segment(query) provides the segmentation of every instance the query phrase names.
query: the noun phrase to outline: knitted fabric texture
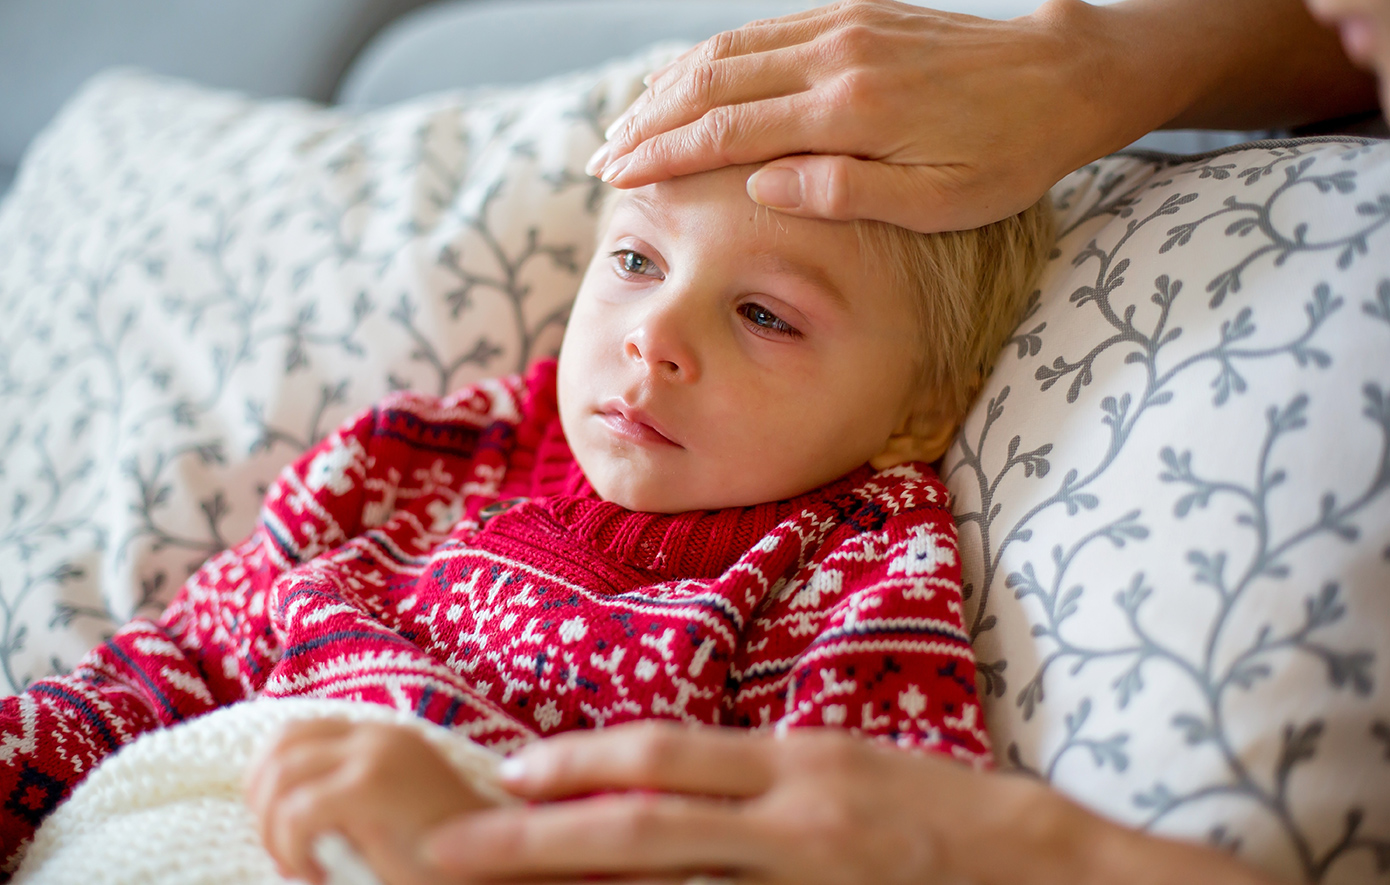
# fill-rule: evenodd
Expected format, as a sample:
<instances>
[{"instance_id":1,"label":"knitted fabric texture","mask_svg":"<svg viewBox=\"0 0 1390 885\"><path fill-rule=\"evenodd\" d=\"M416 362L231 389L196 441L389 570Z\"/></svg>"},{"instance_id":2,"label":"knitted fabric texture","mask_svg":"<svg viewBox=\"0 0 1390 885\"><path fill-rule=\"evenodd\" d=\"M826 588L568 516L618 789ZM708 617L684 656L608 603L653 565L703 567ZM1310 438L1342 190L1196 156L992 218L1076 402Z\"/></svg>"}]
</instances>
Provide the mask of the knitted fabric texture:
<instances>
[{"instance_id":1,"label":"knitted fabric texture","mask_svg":"<svg viewBox=\"0 0 1390 885\"><path fill-rule=\"evenodd\" d=\"M0 705L0 846L11 870L35 827L104 758L142 733L254 697L317 697L366 701L410 712L500 752L555 732L651 718L758 728L833 726L984 765L990 752L975 688L974 659L964 630L955 529L944 486L924 464L877 472L866 467L795 499L742 508L671 515L632 512L598 498L575 464L558 421L553 360L520 377L482 383L441 399L403 392L358 415L284 470L267 493L257 527L248 539L206 561L158 620L136 618L88 655L69 676L44 680Z\"/></svg>"},{"instance_id":2,"label":"knitted fabric texture","mask_svg":"<svg viewBox=\"0 0 1390 885\"><path fill-rule=\"evenodd\" d=\"M247 764L264 752L281 727L293 721L328 717L406 725L425 736L481 794L503 801L505 796L495 784L496 755L410 713L371 704L299 698L258 700L234 705L186 723L146 734L105 761L40 828L12 882L19 885L289 885L261 844L254 817L241 795ZM376 880L353 853L329 861L329 885Z\"/></svg>"}]
</instances>

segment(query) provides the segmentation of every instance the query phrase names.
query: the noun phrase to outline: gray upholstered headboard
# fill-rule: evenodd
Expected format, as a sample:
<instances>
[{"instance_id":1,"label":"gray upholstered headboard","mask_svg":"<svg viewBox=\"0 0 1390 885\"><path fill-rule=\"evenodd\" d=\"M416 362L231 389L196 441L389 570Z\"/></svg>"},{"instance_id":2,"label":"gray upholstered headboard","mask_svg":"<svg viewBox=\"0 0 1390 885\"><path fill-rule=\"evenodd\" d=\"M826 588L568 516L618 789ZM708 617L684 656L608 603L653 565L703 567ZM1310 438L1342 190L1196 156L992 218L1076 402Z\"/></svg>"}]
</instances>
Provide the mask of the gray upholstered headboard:
<instances>
[{"instance_id":1,"label":"gray upholstered headboard","mask_svg":"<svg viewBox=\"0 0 1390 885\"><path fill-rule=\"evenodd\" d=\"M4 193L24 148L79 85L102 68L128 64L263 96L297 96L323 101L333 98L343 72L365 44L383 25L427 0L98 0L0 0L0 194Z\"/></svg>"}]
</instances>

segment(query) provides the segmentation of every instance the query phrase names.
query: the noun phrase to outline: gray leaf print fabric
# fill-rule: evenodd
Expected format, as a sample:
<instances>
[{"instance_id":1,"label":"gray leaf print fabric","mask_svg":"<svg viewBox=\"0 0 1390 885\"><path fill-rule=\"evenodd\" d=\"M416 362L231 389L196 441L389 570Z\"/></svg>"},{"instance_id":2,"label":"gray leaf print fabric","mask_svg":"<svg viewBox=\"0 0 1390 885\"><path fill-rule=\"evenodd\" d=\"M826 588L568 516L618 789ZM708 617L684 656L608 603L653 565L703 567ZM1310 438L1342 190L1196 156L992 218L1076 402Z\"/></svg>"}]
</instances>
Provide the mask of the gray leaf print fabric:
<instances>
[{"instance_id":1,"label":"gray leaf print fabric","mask_svg":"<svg viewBox=\"0 0 1390 885\"><path fill-rule=\"evenodd\" d=\"M1152 832L1219 844L1291 882L1390 882L1390 488L1390 145L1356 139L1264 143L1199 157L1114 156L1079 170L1056 187L1062 234L1035 300L945 462L961 529L969 612L992 734L1003 765L1049 782L1105 815Z\"/></svg>"}]
</instances>

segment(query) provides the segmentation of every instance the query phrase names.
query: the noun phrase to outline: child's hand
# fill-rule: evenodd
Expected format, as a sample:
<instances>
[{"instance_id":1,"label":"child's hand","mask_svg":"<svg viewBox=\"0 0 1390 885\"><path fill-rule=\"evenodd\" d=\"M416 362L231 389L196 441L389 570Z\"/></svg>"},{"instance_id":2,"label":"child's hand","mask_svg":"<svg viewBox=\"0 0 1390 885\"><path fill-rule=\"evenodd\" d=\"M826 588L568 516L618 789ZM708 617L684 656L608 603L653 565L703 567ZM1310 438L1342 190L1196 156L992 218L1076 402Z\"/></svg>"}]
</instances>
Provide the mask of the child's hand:
<instances>
[{"instance_id":1,"label":"child's hand","mask_svg":"<svg viewBox=\"0 0 1390 885\"><path fill-rule=\"evenodd\" d=\"M326 876L313 859L313 843L320 834L335 830L349 840L387 885L415 885L438 880L419 860L421 841L429 829L450 818L495 804L479 795L426 739L408 727L327 719L293 723L249 772L246 787L247 802L258 817L262 841L284 875L322 884Z\"/></svg>"}]
</instances>

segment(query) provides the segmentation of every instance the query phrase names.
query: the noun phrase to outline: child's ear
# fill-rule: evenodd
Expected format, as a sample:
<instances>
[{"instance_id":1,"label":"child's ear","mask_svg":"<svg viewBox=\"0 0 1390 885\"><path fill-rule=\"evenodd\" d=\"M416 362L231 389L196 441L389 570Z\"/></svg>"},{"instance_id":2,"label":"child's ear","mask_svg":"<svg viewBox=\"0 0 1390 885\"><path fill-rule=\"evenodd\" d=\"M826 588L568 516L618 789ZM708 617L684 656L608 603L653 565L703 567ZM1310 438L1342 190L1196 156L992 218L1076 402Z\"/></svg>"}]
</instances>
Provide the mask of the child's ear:
<instances>
[{"instance_id":1,"label":"child's ear","mask_svg":"<svg viewBox=\"0 0 1390 885\"><path fill-rule=\"evenodd\" d=\"M905 421L902 427L889 437L882 452L870 459L869 463L874 469L882 470L910 462L932 463L942 457L948 449L955 435L955 422L938 417L926 418L914 416Z\"/></svg>"}]
</instances>

